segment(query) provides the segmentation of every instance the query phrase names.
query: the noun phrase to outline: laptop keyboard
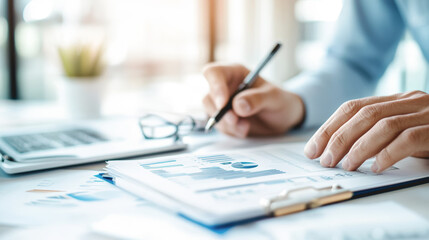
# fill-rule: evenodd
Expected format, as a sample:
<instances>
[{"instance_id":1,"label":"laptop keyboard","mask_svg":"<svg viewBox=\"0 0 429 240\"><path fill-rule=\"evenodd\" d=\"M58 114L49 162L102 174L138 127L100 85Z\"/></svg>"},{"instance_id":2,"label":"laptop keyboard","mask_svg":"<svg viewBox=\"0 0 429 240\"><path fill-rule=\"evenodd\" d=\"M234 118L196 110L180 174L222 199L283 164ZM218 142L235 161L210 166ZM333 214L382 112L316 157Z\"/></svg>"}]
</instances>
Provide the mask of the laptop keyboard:
<instances>
[{"instance_id":1,"label":"laptop keyboard","mask_svg":"<svg viewBox=\"0 0 429 240\"><path fill-rule=\"evenodd\" d=\"M67 147L81 146L86 145L103 142L108 140L97 132L85 129L72 129L72 130L53 132L40 133L34 134L18 135L2 137L2 140L6 143L16 151L20 153L26 153L36 151L48 150Z\"/></svg>"}]
</instances>

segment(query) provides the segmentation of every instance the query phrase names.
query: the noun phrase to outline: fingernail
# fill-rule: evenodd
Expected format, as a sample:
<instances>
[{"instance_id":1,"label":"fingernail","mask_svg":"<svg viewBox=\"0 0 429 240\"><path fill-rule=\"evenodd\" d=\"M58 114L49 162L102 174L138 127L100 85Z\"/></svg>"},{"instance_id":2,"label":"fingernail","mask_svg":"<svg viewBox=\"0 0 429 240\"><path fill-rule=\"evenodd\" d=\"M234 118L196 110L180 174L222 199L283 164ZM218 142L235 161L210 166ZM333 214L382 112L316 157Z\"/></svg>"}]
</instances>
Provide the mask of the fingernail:
<instances>
[{"instance_id":1,"label":"fingernail","mask_svg":"<svg viewBox=\"0 0 429 240\"><path fill-rule=\"evenodd\" d=\"M244 112L246 112L244 113L250 112L251 108L248 102L244 99L239 99L237 105L238 103L239 108Z\"/></svg>"},{"instance_id":2,"label":"fingernail","mask_svg":"<svg viewBox=\"0 0 429 240\"><path fill-rule=\"evenodd\" d=\"M235 116L230 112L226 114L225 117L226 120L228 124L232 125L235 124Z\"/></svg>"},{"instance_id":3,"label":"fingernail","mask_svg":"<svg viewBox=\"0 0 429 240\"><path fill-rule=\"evenodd\" d=\"M380 169L376 161L375 161L372 166L371 169L374 173L378 173L379 169Z\"/></svg>"},{"instance_id":4,"label":"fingernail","mask_svg":"<svg viewBox=\"0 0 429 240\"><path fill-rule=\"evenodd\" d=\"M223 98L219 96L220 97L216 97L215 100L215 104L218 109L222 108L224 103Z\"/></svg>"},{"instance_id":5,"label":"fingernail","mask_svg":"<svg viewBox=\"0 0 429 240\"><path fill-rule=\"evenodd\" d=\"M304 149L304 151L305 155L309 158L314 158L317 152L317 146L315 142L313 141L311 141L307 143Z\"/></svg>"},{"instance_id":6,"label":"fingernail","mask_svg":"<svg viewBox=\"0 0 429 240\"><path fill-rule=\"evenodd\" d=\"M331 167L332 162L333 158L332 154L329 150L327 153L323 155L321 160L321 164L326 167Z\"/></svg>"}]
</instances>

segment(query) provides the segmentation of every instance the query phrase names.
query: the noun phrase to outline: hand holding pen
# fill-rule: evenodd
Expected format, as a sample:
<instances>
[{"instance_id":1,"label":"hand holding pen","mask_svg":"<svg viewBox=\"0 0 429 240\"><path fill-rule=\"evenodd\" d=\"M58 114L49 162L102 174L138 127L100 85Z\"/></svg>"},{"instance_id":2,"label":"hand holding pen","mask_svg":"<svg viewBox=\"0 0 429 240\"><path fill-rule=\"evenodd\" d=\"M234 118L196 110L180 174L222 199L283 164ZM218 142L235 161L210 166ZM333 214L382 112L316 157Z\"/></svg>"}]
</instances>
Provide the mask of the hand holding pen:
<instances>
[{"instance_id":1,"label":"hand holding pen","mask_svg":"<svg viewBox=\"0 0 429 240\"><path fill-rule=\"evenodd\" d=\"M217 129L229 135L243 138L249 135L269 135L285 133L289 129L300 123L304 116L304 104L299 96L275 86L260 77L259 73L265 65L271 58L278 49L280 45L276 45L270 53L252 73L241 65L226 65L212 64L206 67L203 73L209 84L210 91L203 100L204 106L206 111L213 119L207 124L208 129L215 121Z\"/></svg>"}]
</instances>

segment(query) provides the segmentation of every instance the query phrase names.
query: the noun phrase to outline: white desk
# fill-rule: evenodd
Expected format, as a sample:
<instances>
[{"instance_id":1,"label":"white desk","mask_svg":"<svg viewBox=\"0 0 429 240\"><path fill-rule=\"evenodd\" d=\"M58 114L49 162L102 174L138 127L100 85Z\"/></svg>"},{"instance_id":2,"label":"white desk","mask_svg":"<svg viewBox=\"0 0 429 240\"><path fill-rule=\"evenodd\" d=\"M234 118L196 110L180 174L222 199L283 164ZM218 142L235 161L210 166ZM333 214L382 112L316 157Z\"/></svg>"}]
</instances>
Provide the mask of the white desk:
<instances>
[{"instance_id":1,"label":"white desk","mask_svg":"<svg viewBox=\"0 0 429 240\"><path fill-rule=\"evenodd\" d=\"M82 212L82 221L76 222L62 222L58 229L54 222L53 225L45 224L29 228L22 226L9 226L7 223L0 226L0 237L11 237L23 238L31 236L35 234L40 234L48 238L50 237L55 238L59 237L58 231L63 231L62 226L68 233L61 232L65 237L85 239L111 239L104 236L92 233L90 227L93 222ZM334 207L363 205L393 201L409 209L428 220L429 220L429 207L427 206L429 202L429 184L422 185L380 194L353 200L333 205L328 207ZM186 152L195 152L193 153L257 146L264 144L300 141L306 140L311 135L311 131L292 135L285 137L266 139L251 139L245 140L235 139L218 134L213 134L208 136L202 135L189 136L185 139L189 144L189 148ZM261 232L256 229L253 223L242 227L241 232L239 231L231 235L219 236L219 238L236 239L242 238L244 233L248 239L269 239L273 237L265 232ZM26 176L35 176L41 173L32 173L15 176L10 176L0 171L0 185L20 180ZM104 163L96 163L87 165L70 167L66 168L75 171L90 170L102 170L105 165ZM57 232L51 233L54 225ZM0 196L9 193L5 192L0 192ZM2 217L0 212L0 218Z\"/></svg>"}]
</instances>

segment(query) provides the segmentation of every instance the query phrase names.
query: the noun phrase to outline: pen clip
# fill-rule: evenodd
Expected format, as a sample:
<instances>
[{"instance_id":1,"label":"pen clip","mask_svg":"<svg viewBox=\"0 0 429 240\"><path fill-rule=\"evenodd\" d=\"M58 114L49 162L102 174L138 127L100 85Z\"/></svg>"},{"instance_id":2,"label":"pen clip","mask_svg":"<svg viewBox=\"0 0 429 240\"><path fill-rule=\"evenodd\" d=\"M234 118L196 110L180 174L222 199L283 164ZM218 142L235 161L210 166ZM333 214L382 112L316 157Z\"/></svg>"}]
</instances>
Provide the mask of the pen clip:
<instances>
[{"instance_id":1,"label":"pen clip","mask_svg":"<svg viewBox=\"0 0 429 240\"><path fill-rule=\"evenodd\" d=\"M351 198L353 194L351 191L344 189L340 186L336 184L335 185L319 188L311 186L302 187L283 191L273 198L263 199L262 198L260 202L267 212L275 216L280 216L289 214L313 208L332 203L346 200ZM296 194L297 195L301 194L303 196L294 197L292 196Z\"/></svg>"}]
</instances>

